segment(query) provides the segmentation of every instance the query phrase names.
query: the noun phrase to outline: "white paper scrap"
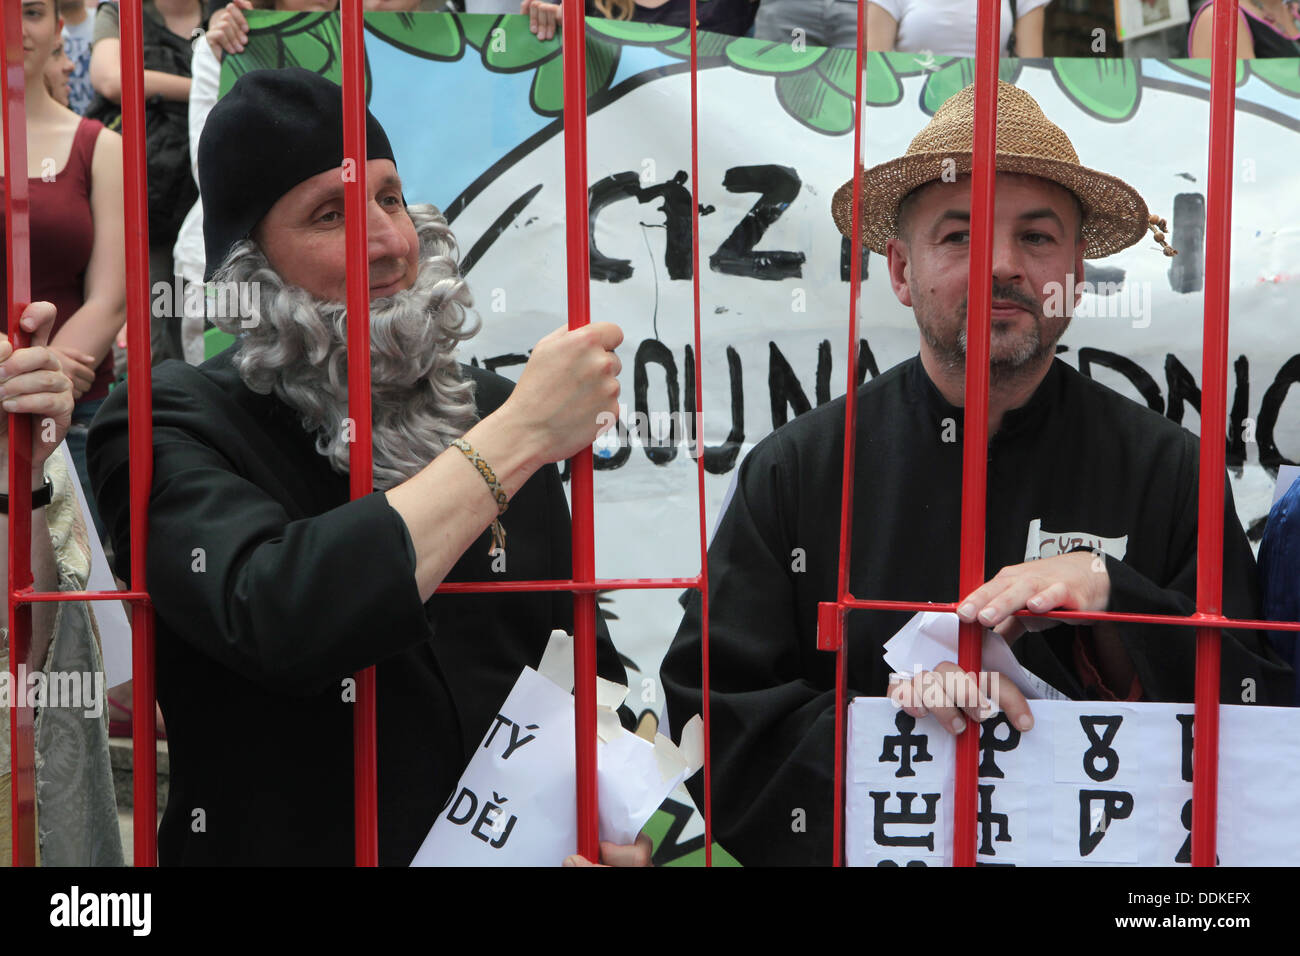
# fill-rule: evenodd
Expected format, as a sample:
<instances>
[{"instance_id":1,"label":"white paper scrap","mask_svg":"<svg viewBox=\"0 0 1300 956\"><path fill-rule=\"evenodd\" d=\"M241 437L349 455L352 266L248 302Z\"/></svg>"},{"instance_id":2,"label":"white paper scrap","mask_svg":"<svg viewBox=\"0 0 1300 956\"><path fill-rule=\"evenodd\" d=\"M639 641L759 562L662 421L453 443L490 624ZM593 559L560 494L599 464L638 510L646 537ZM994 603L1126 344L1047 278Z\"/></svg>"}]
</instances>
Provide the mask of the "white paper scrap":
<instances>
[{"instance_id":1,"label":"white paper scrap","mask_svg":"<svg viewBox=\"0 0 1300 956\"><path fill-rule=\"evenodd\" d=\"M943 661L958 661L959 620L955 613L924 611L913 616L884 646L884 659L896 674L912 675L918 670L930 670ZM1065 700L1066 696L1021 665L1002 636L985 628L982 647L981 666L985 672L998 672L1011 680L1027 699Z\"/></svg>"}]
</instances>

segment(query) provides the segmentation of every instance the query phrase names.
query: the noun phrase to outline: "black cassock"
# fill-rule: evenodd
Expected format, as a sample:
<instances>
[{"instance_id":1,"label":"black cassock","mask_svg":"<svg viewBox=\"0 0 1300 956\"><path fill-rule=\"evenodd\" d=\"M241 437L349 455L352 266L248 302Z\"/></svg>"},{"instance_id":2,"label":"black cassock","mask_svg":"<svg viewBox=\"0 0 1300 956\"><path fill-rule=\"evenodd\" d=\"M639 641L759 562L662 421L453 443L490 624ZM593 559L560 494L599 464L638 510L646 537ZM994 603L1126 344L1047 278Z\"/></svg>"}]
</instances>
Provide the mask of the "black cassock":
<instances>
[{"instance_id":1,"label":"black cassock","mask_svg":"<svg viewBox=\"0 0 1300 956\"><path fill-rule=\"evenodd\" d=\"M149 518L147 585L157 613L157 689L169 736L170 790L158 840L161 864L350 864L353 859L353 706L346 693L352 672L377 664L379 859L385 865L408 865L523 667L537 665L552 628L572 629L571 592L436 596L422 606L414 580L415 552L404 523L380 492L349 503L348 478L333 471L288 405L246 388L231 364L232 348L197 368L169 360L153 372L154 472ZM507 569L493 572L486 531L456 564L447 581L567 579L571 572L569 516L557 468L547 465L518 490L502 520L507 532ZM130 583L126 388L120 386L106 401L91 430L87 453L98 505L114 544L116 573ZM507 379L466 365L481 418L498 408L513 387ZM601 622L598 670L621 684L627 678Z\"/></svg>"},{"instance_id":2,"label":"black cassock","mask_svg":"<svg viewBox=\"0 0 1300 956\"><path fill-rule=\"evenodd\" d=\"M816 605L836 598L845 402L840 398L794 419L758 444L741 464L734 493L709 549L713 813L716 839L743 863L818 864L831 861L834 655L816 650ZM1195 612L1198 443L1186 430L1057 361L1027 404L1007 413L989 448L986 538L986 580L1005 566L1110 539L1103 549L1112 592L1108 611L1188 614ZM859 395L850 590L856 598L948 602L958 599L963 411L944 400L915 356L862 386ZM1196 631L1187 627L1120 625L1121 640L1135 665L1144 701L1192 701ZM1245 688L1261 704L1285 702L1290 671L1255 630L1223 635L1221 700L1241 704ZM884 695L890 675L880 647L912 616L909 612L852 611L846 618L849 694ZM674 730L701 708L699 593L688 592L686 614L660 671ZM1074 663L1079 628L1064 625L1017 640L1014 652L1027 668L1076 700L1089 696ZM1223 602L1228 617L1260 617L1255 562L1227 490ZM702 773L689 782L697 804L702 804Z\"/></svg>"}]
</instances>

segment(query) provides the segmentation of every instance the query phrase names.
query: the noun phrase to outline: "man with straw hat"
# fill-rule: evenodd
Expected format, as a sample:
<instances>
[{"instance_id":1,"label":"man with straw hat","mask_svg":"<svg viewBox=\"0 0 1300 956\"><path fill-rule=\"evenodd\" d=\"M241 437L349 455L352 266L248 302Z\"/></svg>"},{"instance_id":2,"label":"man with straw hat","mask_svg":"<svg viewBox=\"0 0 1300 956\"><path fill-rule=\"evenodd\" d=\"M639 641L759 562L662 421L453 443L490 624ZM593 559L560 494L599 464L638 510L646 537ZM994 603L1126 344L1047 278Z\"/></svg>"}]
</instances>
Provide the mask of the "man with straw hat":
<instances>
[{"instance_id":1,"label":"man with straw hat","mask_svg":"<svg viewBox=\"0 0 1300 956\"><path fill-rule=\"evenodd\" d=\"M1015 618L1013 612L1064 609L1185 615L1195 611L1198 442L1188 431L1055 360L1056 346L1078 301L1084 261L1127 249L1151 229L1167 256L1173 254L1137 192L1120 179L1082 166L1069 140L1024 91L998 83L997 176L993 232L985 584L967 596L958 594L964 392L974 90L970 86L946 101L901 157L865 171L862 180L862 244L886 259L892 291L917 316L920 352L859 388L849 590L857 598L959 603L958 614L1004 636L1025 668L1073 699L1190 701L1194 695L1195 632L1186 628L1101 623L1076 627L1048 619ZM829 863L831 843L835 659L816 650L817 605L836 597L845 403L842 398L806 413L766 438L747 456L709 550L713 802L716 839L744 863ZM845 618L850 692L891 696L915 718L932 714L951 733L988 715L969 679L950 661L910 678L891 674L880 648L912 616L907 612L856 611ZM1223 701L1282 701L1290 672L1256 632L1223 632ZM661 671L673 727L701 709L700 597L694 593ZM1223 609L1229 617L1259 617L1254 558L1226 490ZM1009 679L982 683L992 701L1021 732L1034 726L1029 704ZM841 233L851 234L851 181L836 192L831 213ZM702 805L702 777L690 782Z\"/></svg>"}]
</instances>

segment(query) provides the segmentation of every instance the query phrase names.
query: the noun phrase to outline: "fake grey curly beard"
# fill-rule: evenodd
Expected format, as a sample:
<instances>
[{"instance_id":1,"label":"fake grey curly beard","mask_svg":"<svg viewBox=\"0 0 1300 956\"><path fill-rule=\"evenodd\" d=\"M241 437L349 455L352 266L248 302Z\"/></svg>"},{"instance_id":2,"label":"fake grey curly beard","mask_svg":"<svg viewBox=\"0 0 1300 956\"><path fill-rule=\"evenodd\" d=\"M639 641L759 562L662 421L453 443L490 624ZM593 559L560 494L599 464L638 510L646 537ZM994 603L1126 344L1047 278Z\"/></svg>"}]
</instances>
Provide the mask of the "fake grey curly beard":
<instances>
[{"instance_id":1,"label":"fake grey curly beard","mask_svg":"<svg viewBox=\"0 0 1300 956\"><path fill-rule=\"evenodd\" d=\"M420 269L413 288L370 302L374 488L385 491L417 473L478 421L472 382L463 377L455 357L456 346L479 331L479 320L470 321L471 293L459 273L456 242L442 214L432 204L408 207L420 242ZM302 426L316 437L316 448L339 474L348 474L351 430L348 426L346 322L346 304L321 301L302 289L284 283L252 239L237 243L214 277L213 282L257 283L257 295L242 297L250 306L245 317L216 316L213 323L240 340L233 363L248 388L260 394L271 393L301 414Z\"/></svg>"}]
</instances>

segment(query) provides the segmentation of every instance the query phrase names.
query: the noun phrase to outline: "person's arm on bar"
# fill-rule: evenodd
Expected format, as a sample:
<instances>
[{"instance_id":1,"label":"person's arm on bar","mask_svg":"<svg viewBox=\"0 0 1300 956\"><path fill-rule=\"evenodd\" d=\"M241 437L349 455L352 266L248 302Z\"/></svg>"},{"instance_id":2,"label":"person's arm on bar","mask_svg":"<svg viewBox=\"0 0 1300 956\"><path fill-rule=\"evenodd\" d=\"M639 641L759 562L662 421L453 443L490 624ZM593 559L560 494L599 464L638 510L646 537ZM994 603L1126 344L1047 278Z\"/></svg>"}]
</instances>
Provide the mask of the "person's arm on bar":
<instances>
[{"instance_id":1,"label":"person's arm on bar","mask_svg":"<svg viewBox=\"0 0 1300 956\"><path fill-rule=\"evenodd\" d=\"M1061 609L1187 616L1196 612L1199 449L1196 440L1187 432L1178 451L1182 462L1177 486L1170 489L1176 503L1171 511L1177 518L1165 540L1169 562L1158 580L1111 555L1095 555L1085 549L1004 568L997 576L960 602L956 613L964 620L977 620L1013 643L1028 631L1042 631L1062 623L1054 619L1010 616L1019 609L1041 612ZM1195 631L1192 627L1100 622L1092 626L1083 650L1108 691L1123 700L1137 679L1145 701L1192 700ZM1225 703L1241 695L1241 680L1251 679L1262 703L1282 700L1291 674L1259 631L1224 630L1222 688ZM1249 543L1237 517L1229 480L1225 475L1223 517L1223 607L1225 616L1257 620L1261 615L1256 567Z\"/></svg>"},{"instance_id":2,"label":"person's arm on bar","mask_svg":"<svg viewBox=\"0 0 1300 956\"><path fill-rule=\"evenodd\" d=\"M617 409L619 361L612 351L622 341L622 332L610 323L597 323L573 334L561 328L542 339L534 349L514 391L504 405L463 436L489 464L509 498L538 469L549 462L565 460L597 438L599 413ZM416 581L422 601L427 600L464 551L497 518L498 508L482 476L458 449L448 449L412 478L385 493L389 502L406 524L416 548Z\"/></svg>"},{"instance_id":3,"label":"person's arm on bar","mask_svg":"<svg viewBox=\"0 0 1300 956\"><path fill-rule=\"evenodd\" d=\"M27 414L32 416L32 489L35 493L44 483L43 463L57 448L68 428L73 405L71 383L60 371L57 356L44 345L55 317L54 305L40 301L28 307L20 320L24 330L32 334L33 346L15 352L7 336L0 332L0 411L0 479L8 490L9 452L9 415ZM35 591L42 592L57 590L58 576L50 534L43 506L31 511L31 562ZM32 605L32 634L31 659L25 663L33 669L43 666L57 614L57 605L51 602L37 602ZM8 582L8 546L0 544L0 581ZM9 528L7 515L0 515L0 534L7 543ZM43 425L47 419L55 424L52 433ZM0 626L8 628L7 616Z\"/></svg>"}]
</instances>

